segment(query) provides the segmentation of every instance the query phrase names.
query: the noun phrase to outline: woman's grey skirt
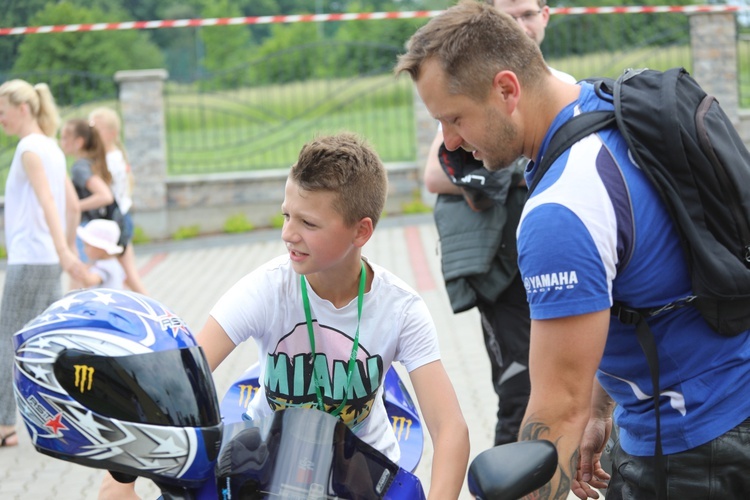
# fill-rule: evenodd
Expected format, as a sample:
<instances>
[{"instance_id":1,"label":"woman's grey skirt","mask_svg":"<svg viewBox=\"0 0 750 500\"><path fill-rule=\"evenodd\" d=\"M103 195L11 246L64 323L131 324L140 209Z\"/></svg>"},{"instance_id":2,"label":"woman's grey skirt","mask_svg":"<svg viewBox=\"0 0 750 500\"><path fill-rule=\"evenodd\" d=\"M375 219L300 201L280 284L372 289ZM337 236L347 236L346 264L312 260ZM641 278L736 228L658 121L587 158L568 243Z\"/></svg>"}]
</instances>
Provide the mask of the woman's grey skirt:
<instances>
[{"instance_id":1,"label":"woman's grey skirt","mask_svg":"<svg viewBox=\"0 0 750 500\"><path fill-rule=\"evenodd\" d=\"M13 334L20 330L24 325L44 311L51 304L62 297L61 268L57 263L50 265L9 265L6 269L2 300L0 304L0 425L14 425L16 418L16 409L12 381L14 352L12 338Z\"/></svg>"}]
</instances>

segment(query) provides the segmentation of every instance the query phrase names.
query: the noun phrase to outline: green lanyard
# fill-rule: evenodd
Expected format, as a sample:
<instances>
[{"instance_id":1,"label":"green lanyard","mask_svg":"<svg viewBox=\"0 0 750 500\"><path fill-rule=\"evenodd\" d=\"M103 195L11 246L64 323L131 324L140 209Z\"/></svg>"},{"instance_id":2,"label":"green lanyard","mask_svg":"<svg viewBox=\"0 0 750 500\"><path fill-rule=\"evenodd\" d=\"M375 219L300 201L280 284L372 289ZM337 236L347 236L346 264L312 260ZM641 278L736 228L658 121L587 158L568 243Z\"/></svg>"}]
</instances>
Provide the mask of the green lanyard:
<instances>
[{"instance_id":1,"label":"green lanyard","mask_svg":"<svg viewBox=\"0 0 750 500\"><path fill-rule=\"evenodd\" d=\"M354 369L356 365L356 359L359 342L359 329L363 306L363 298L366 279L366 273L364 261L362 262L361 273L358 294L358 321L350 357L347 370L347 384L343 399L341 403L337 408L330 412L331 415L338 416L343 409L347 401L349 391L351 387L351 382ZM303 303L311 349L313 368L313 375L315 379L314 385L318 402L318 409L325 412L325 408L319 386L315 360L316 353L315 348L315 340L311 317L311 312L307 289L305 276L301 275L300 280Z\"/></svg>"}]
</instances>

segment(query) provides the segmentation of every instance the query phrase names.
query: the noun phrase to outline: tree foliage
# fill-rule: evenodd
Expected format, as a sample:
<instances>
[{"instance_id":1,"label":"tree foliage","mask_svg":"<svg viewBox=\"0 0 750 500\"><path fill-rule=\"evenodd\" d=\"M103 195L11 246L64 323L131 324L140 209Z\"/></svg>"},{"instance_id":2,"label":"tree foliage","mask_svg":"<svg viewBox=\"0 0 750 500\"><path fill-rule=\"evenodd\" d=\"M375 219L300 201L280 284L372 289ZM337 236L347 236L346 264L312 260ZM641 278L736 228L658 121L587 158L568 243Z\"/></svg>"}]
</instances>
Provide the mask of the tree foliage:
<instances>
[{"instance_id":1,"label":"tree foliage","mask_svg":"<svg viewBox=\"0 0 750 500\"><path fill-rule=\"evenodd\" d=\"M252 68L251 82L256 83L268 83L272 82L285 83L306 79L315 76L321 64L318 55L311 53L310 47L316 46L321 39L317 26L311 23L294 23L287 25L277 24L272 26L270 36L263 42L254 55L259 64Z\"/></svg>"},{"instance_id":2,"label":"tree foliage","mask_svg":"<svg viewBox=\"0 0 750 500\"><path fill-rule=\"evenodd\" d=\"M2 16L0 16L0 26L5 27L16 27L28 25L33 15L44 7L48 0L2 0ZM5 37L0 37L0 71L5 71L10 69L18 53L18 49L24 38L15 36L7 36Z\"/></svg>"},{"instance_id":3,"label":"tree foliage","mask_svg":"<svg viewBox=\"0 0 750 500\"><path fill-rule=\"evenodd\" d=\"M546 57L549 58L637 48L646 45L669 45L679 39L688 41L687 17L681 14L660 13L656 14L602 15L578 15L552 16L547 28L548 34L541 48ZM614 5L610 0L567 0L563 2L550 2L550 7L559 4L568 7L601 7ZM664 5L662 0L623 0L616 4L620 6ZM668 5L690 5L697 2L691 0L669 0ZM554 33L555 44L550 43L550 33ZM597 44L590 43L597 39Z\"/></svg>"},{"instance_id":4,"label":"tree foliage","mask_svg":"<svg viewBox=\"0 0 750 500\"><path fill-rule=\"evenodd\" d=\"M77 32L27 36L19 48L19 54L13 66L13 73L19 76L44 70L51 73L48 81L59 104L67 104L100 95L112 95L114 90L113 76L116 70L158 68L162 66L162 57L157 47L150 42L144 34L134 31L114 32ZM57 4L49 4L32 18L34 25L51 25L77 23L90 23L108 20L108 16L97 8L85 9L64 1ZM84 72L104 76L100 79L94 77L86 84L74 85L76 75Z\"/></svg>"},{"instance_id":5,"label":"tree foliage","mask_svg":"<svg viewBox=\"0 0 750 500\"><path fill-rule=\"evenodd\" d=\"M247 25L204 27L200 29L200 36L203 43L205 54L202 65L208 73L214 75L211 82L214 86L222 88L230 88L237 87L244 79L234 71L229 71L237 65L239 59L244 59L252 46L252 37ZM204 18L227 17L240 17L242 13L232 0L214 0L204 7L202 14Z\"/></svg>"},{"instance_id":6,"label":"tree foliage","mask_svg":"<svg viewBox=\"0 0 750 500\"><path fill-rule=\"evenodd\" d=\"M339 64L349 69L349 74L366 74L389 72L394 63L394 50L401 50L408 39L418 28L426 22L424 19L403 19L386 21L378 20L341 22L334 36L335 40L351 44L340 48ZM349 12L368 12L371 7L364 5L359 2L349 2ZM377 7L387 10L393 10L393 5L385 4ZM352 42L361 42L359 46Z\"/></svg>"}]
</instances>

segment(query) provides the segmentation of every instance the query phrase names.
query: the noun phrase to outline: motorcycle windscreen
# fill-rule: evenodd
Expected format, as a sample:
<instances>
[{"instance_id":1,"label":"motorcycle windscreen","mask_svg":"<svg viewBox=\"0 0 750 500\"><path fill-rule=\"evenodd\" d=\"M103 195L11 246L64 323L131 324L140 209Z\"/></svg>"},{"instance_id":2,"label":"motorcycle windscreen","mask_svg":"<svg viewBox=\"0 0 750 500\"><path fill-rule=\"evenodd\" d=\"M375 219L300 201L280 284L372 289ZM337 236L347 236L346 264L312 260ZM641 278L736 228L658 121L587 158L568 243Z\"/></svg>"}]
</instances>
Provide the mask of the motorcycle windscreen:
<instances>
[{"instance_id":1,"label":"motorcycle windscreen","mask_svg":"<svg viewBox=\"0 0 750 500\"><path fill-rule=\"evenodd\" d=\"M124 356L103 356L73 349L62 352L54 364L54 370L57 380L70 396L95 413L123 421L167 426L200 427L216 426L220 423L218 400L210 370L200 347L194 347Z\"/></svg>"},{"instance_id":2,"label":"motorcycle windscreen","mask_svg":"<svg viewBox=\"0 0 750 500\"><path fill-rule=\"evenodd\" d=\"M310 409L285 409L262 421L237 423L225 428L224 440L217 467L219 499L228 494L233 498L253 499L274 498L345 498L382 499L400 468L381 453L362 441L340 420L326 413Z\"/></svg>"}]
</instances>

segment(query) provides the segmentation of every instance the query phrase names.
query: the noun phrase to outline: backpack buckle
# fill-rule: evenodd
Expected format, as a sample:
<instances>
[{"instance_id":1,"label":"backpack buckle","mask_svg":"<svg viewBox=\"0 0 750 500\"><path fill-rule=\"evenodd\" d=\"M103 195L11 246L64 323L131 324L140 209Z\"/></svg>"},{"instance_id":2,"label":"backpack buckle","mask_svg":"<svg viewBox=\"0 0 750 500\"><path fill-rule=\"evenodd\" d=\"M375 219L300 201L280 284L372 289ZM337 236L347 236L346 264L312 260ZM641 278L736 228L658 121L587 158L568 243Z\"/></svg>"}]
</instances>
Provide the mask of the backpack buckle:
<instances>
[{"instance_id":1,"label":"backpack buckle","mask_svg":"<svg viewBox=\"0 0 750 500\"><path fill-rule=\"evenodd\" d=\"M615 303L612 307L611 310L614 316L618 318L622 323L627 324L634 325L638 323L642 316L637 310L628 308L619 303Z\"/></svg>"}]
</instances>

